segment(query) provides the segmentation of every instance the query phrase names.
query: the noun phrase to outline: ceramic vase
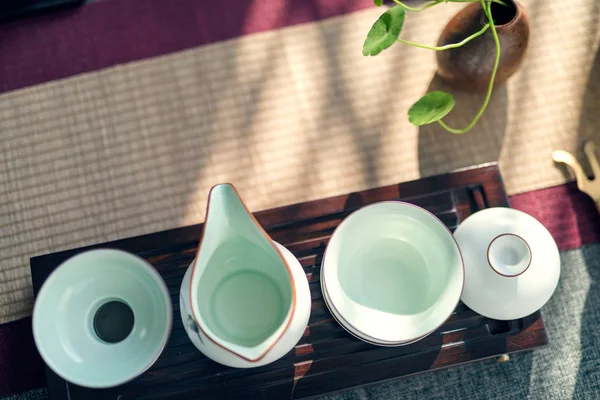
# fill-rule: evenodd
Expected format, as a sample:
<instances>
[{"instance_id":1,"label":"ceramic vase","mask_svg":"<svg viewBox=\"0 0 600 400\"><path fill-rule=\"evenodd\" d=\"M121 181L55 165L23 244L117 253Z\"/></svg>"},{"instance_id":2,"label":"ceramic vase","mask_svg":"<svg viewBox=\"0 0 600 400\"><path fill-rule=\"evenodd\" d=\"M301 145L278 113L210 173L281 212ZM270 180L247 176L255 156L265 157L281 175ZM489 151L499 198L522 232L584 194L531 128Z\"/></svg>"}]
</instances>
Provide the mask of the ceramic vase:
<instances>
[{"instance_id":1,"label":"ceramic vase","mask_svg":"<svg viewBox=\"0 0 600 400\"><path fill-rule=\"evenodd\" d=\"M457 48L436 52L438 68L438 75L454 88L470 92L486 92L495 60L496 47L492 33L489 28L484 34ZM529 19L525 10L521 4L512 0L505 0L507 7L493 2L491 9L500 43L500 59L494 86L501 85L517 71L523 60L528 46L530 31ZM480 3L476 2L467 6L454 16L445 27L438 41L438 46L442 46L460 42L483 28L488 22Z\"/></svg>"}]
</instances>

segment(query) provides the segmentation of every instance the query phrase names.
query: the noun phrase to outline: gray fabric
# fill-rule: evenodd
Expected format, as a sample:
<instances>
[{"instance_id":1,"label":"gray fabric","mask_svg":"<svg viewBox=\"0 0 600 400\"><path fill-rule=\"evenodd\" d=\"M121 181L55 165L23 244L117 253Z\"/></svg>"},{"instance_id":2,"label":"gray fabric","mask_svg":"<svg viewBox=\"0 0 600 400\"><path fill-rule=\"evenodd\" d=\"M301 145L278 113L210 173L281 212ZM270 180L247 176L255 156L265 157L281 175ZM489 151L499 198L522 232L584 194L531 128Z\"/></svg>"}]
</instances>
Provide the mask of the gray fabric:
<instances>
[{"instance_id":1,"label":"gray fabric","mask_svg":"<svg viewBox=\"0 0 600 400\"><path fill-rule=\"evenodd\" d=\"M48 400L48 393L46 388L41 388L43 389L38 389L27 392L21 394L4 397L3 396L2 400Z\"/></svg>"},{"instance_id":2,"label":"gray fabric","mask_svg":"<svg viewBox=\"0 0 600 400\"><path fill-rule=\"evenodd\" d=\"M600 399L600 243L578 249L563 252L561 277L558 289L542 310L551 343L545 348L513 355L508 363L498 363L493 359L404 379L376 385L323 397L324 400L407 399Z\"/></svg>"},{"instance_id":3,"label":"gray fabric","mask_svg":"<svg viewBox=\"0 0 600 400\"><path fill-rule=\"evenodd\" d=\"M322 400L411 399L564 399L600 399L600 280L600 243L562 253L562 271L559 287L550 301L542 310L550 338L550 345L545 348L513 355L509 363L497 363L494 359L404 379L370 386L323 397ZM44 389L2 399L7 400L40 400L48 398Z\"/></svg>"}]
</instances>

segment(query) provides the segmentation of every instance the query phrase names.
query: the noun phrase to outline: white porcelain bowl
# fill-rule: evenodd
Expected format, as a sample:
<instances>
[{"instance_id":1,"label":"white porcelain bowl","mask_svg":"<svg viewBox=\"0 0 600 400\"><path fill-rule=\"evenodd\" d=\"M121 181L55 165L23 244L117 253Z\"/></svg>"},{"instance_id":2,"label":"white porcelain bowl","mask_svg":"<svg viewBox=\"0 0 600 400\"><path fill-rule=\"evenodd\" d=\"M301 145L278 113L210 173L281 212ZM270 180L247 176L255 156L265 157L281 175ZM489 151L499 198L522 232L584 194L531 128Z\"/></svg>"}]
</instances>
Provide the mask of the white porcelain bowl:
<instances>
[{"instance_id":1,"label":"white porcelain bowl","mask_svg":"<svg viewBox=\"0 0 600 400\"><path fill-rule=\"evenodd\" d=\"M44 283L36 300L33 312L33 332L36 345L44 361L53 371L66 380L81 386L95 388L106 388L122 384L136 377L145 371L156 361L166 344L171 329L172 315L170 295L164 282L156 270L144 260L134 255L119 250L103 249L84 252L70 258L53 271Z\"/></svg>"},{"instance_id":2,"label":"white porcelain bowl","mask_svg":"<svg viewBox=\"0 0 600 400\"><path fill-rule=\"evenodd\" d=\"M450 231L432 214L422 208L405 202L389 201L366 206L353 213L338 226L327 246L323 259L321 273L329 304L347 329L351 329L360 336L374 339L374 343L390 343L401 345L421 339L442 325L452 313L459 302L464 280L463 262L459 248Z\"/></svg>"}]
</instances>

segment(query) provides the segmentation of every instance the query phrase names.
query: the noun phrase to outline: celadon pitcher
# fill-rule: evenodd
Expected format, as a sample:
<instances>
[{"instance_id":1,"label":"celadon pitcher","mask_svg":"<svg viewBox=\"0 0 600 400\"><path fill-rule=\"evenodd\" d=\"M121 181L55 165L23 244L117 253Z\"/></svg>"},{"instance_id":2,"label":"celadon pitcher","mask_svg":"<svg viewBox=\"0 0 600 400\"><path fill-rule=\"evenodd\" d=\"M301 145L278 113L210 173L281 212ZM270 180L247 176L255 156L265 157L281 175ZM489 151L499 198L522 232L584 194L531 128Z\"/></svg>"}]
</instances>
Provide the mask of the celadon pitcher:
<instances>
[{"instance_id":1,"label":"celadon pitcher","mask_svg":"<svg viewBox=\"0 0 600 400\"><path fill-rule=\"evenodd\" d=\"M192 343L206 356L217 362L231 367L248 368L267 364L280 358L292 349L303 335L309 320L311 304L308 282L299 261L284 247L273 241L246 207L232 184L220 184L213 187L210 192L203 232L196 256L186 272L180 289L180 311L185 329Z\"/></svg>"}]
</instances>

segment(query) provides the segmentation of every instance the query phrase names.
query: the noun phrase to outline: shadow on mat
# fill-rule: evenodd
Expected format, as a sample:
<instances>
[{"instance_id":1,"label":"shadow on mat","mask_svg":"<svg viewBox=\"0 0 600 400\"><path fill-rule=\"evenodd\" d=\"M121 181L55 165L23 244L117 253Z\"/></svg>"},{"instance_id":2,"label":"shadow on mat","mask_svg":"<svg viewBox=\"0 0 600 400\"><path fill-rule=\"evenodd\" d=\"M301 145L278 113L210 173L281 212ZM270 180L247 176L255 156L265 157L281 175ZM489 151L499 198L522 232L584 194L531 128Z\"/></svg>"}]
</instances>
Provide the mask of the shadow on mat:
<instances>
[{"instance_id":1,"label":"shadow on mat","mask_svg":"<svg viewBox=\"0 0 600 400\"><path fill-rule=\"evenodd\" d=\"M492 92L491 98L486 110L475 126L467 133L459 135L448 132L437 123L422 126L419 128L418 147L419 168L421 176L428 176L446 172L460 168L499 160L507 125L508 105L508 95L506 85L502 84ZM433 78L426 92L435 91L444 91L452 94L457 102L454 109L443 119L451 128L463 128L469 124L480 108L485 98L485 94L461 92L450 87L436 74Z\"/></svg>"}]
</instances>

